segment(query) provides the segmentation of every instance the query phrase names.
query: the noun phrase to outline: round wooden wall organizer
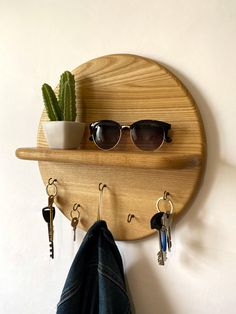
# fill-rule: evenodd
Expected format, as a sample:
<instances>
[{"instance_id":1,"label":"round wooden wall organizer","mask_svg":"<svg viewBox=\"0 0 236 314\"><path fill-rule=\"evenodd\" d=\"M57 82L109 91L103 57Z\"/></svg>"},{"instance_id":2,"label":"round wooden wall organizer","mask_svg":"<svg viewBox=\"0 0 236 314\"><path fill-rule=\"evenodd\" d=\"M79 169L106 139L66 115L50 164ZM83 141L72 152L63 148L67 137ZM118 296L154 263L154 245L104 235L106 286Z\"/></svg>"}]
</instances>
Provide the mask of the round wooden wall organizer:
<instances>
[{"instance_id":1,"label":"round wooden wall organizer","mask_svg":"<svg viewBox=\"0 0 236 314\"><path fill-rule=\"evenodd\" d=\"M100 182L107 185L104 191L100 218L105 220L115 239L120 240L130 240L139 239L150 235L155 231L150 228L150 219L156 212L155 204L157 199L162 196L165 190L169 192L174 205L174 211L176 215L188 207L198 191L204 170L205 150L205 138L203 125L198 109L191 95L177 78L163 66L152 60L134 55L118 54L101 57L90 61L76 68L72 73L75 74L78 111L78 119L89 124L97 120L110 119L126 125L142 119L154 119L169 122L172 126L171 135L174 140L170 143L165 143L159 151L149 153L140 151L132 144L128 134L123 136L121 141L115 150L107 152L99 150L93 143L88 140L89 134L87 129L81 149L69 151L48 150L42 129L42 122L48 120L44 111L39 125L37 154L38 158L28 156L28 159L39 159L39 167L45 186L50 177L58 179L58 195L56 204L66 217L70 219L70 212L75 202L81 204L81 218L79 226L86 231L96 221L99 196L98 186ZM129 224L127 220L129 214L135 215ZM25 157L23 151L20 159Z\"/></svg>"}]
</instances>

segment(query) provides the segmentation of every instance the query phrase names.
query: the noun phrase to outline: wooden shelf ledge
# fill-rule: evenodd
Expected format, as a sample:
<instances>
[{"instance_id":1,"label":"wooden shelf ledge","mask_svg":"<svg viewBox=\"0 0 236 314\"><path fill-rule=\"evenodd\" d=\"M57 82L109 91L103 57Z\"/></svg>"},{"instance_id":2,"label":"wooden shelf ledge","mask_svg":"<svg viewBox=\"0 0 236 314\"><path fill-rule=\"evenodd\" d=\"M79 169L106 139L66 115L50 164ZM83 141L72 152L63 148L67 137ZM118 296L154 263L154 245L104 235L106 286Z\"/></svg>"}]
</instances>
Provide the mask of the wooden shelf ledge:
<instances>
[{"instance_id":1,"label":"wooden shelf ledge","mask_svg":"<svg viewBox=\"0 0 236 314\"><path fill-rule=\"evenodd\" d=\"M44 161L78 164L108 166L125 167L149 169L181 169L197 167L201 165L201 156L197 155L184 155L178 154L178 155L162 153L129 152L111 151L103 152L105 151L85 150L58 150L46 148L18 148L16 151L16 156L21 159L27 160Z\"/></svg>"}]
</instances>

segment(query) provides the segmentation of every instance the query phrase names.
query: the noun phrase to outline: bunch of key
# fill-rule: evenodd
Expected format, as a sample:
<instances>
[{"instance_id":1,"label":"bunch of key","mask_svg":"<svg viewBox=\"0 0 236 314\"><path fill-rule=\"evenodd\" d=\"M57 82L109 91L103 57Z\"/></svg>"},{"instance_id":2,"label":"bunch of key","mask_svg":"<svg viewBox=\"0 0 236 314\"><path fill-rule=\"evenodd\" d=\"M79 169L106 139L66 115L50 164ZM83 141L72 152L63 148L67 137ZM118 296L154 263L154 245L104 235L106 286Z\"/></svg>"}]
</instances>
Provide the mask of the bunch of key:
<instances>
[{"instance_id":1,"label":"bunch of key","mask_svg":"<svg viewBox=\"0 0 236 314\"><path fill-rule=\"evenodd\" d=\"M167 248L168 246L168 251L170 251L172 246L171 235L171 228L172 220L173 216L171 212L158 212L152 217L150 222L151 226L152 229L156 229L158 233L159 241L159 252L157 253L159 266L160 265L164 265L166 260L167 260Z\"/></svg>"},{"instance_id":2,"label":"bunch of key","mask_svg":"<svg viewBox=\"0 0 236 314\"><path fill-rule=\"evenodd\" d=\"M55 215L55 207L53 207L54 199L54 195L49 195L48 200L48 206L43 208L42 211L43 217L46 222L47 222L48 228L49 246L50 254L50 256L53 260L54 256L54 243L53 245L54 231L53 222Z\"/></svg>"}]
</instances>

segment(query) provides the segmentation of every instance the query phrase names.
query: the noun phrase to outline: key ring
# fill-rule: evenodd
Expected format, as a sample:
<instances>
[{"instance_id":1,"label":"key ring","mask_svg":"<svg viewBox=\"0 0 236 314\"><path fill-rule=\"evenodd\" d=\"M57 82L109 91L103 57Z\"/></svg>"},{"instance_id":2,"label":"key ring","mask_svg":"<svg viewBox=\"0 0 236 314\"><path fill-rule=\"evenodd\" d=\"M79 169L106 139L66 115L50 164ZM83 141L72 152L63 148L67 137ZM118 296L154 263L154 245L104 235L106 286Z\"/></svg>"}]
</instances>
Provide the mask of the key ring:
<instances>
[{"instance_id":1,"label":"key ring","mask_svg":"<svg viewBox=\"0 0 236 314\"><path fill-rule=\"evenodd\" d=\"M48 183L46 187L46 191L48 195L48 196L52 196L54 197L56 196L58 191L57 187L55 183L57 182L57 179L54 179L54 180L51 178L49 178ZM54 189L54 193L52 194L50 194L49 187L51 187L52 185Z\"/></svg>"},{"instance_id":2,"label":"key ring","mask_svg":"<svg viewBox=\"0 0 236 314\"><path fill-rule=\"evenodd\" d=\"M167 212L171 214L173 213L174 206L173 203L170 198L168 198L169 193L165 191L164 194L164 196L160 197L156 202L156 208L158 212L162 212L159 205L162 200L169 203L170 207L170 211Z\"/></svg>"},{"instance_id":3,"label":"key ring","mask_svg":"<svg viewBox=\"0 0 236 314\"><path fill-rule=\"evenodd\" d=\"M80 208L80 204L75 203L72 210L71 209L70 215L72 219L76 218L79 219L80 215L80 213L78 209L79 206ZM77 212L77 217L75 216L73 216L73 212Z\"/></svg>"}]
</instances>

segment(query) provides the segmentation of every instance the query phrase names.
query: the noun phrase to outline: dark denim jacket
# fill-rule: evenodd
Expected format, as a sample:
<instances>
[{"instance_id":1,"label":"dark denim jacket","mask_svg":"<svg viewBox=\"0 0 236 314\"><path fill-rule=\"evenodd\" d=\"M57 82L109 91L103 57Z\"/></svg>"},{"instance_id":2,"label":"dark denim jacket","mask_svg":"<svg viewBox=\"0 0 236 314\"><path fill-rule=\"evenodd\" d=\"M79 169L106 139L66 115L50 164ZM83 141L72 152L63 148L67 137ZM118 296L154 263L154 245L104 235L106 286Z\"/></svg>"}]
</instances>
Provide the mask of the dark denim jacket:
<instances>
[{"instance_id":1,"label":"dark denim jacket","mask_svg":"<svg viewBox=\"0 0 236 314\"><path fill-rule=\"evenodd\" d=\"M64 286L59 304L57 308L57 314L131 314L130 303L127 295L124 276L123 266L121 257L112 235L108 229L105 221L99 220L88 231L76 255L71 267Z\"/></svg>"}]
</instances>

